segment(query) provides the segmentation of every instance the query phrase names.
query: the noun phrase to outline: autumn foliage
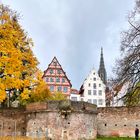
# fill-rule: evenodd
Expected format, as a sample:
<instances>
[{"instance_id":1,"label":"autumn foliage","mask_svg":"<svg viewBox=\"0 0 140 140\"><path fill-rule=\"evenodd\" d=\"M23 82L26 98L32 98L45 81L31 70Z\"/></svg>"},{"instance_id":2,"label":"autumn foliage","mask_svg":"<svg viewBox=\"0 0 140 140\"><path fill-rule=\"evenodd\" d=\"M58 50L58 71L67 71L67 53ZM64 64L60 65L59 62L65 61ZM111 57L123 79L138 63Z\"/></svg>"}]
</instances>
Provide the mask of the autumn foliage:
<instances>
[{"instance_id":1,"label":"autumn foliage","mask_svg":"<svg viewBox=\"0 0 140 140\"><path fill-rule=\"evenodd\" d=\"M42 75L43 75L41 71L38 71L36 74L36 80L35 78L36 83L35 87L31 90L31 95L29 99L29 102L38 102L47 100L51 99L52 95L49 89L48 88L47 83L46 85L45 81L42 80Z\"/></svg>"},{"instance_id":2,"label":"autumn foliage","mask_svg":"<svg viewBox=\"0 0 140 140\"><path fill-rule=\"evenodd\" d=\"M35 96L37 97L36 98L41 98L38 100L42 100L43 97L49 95L49 91L47 87L41 78L38 77L39 74L35 74L39 71L38 70L37 68L38 62L32 51L33 43L31 38L27 37L27 33L23 30L18 21L18 16L16 12L14 12L6 6L0 5L0 102L6 101L7 95L8 93L12 97L10 97L12 101L18 99L21 101L25 101L30 99L32 92L34 97ZM39 97L38 96L38 94L43 94Z\"/></svg>"},{"instance_id":3,"label":"autumn foliage","mask_svg":"<svg viewBox=\"0 0 140 140\"><path fill-rule=\"evenodd\" d=\"M59 91L55 92L54 93L51 97L50 100L55 100L59 101L62 100L66 100L68 98L64 95L65 94Z\"/></svg>"}]
</instances>

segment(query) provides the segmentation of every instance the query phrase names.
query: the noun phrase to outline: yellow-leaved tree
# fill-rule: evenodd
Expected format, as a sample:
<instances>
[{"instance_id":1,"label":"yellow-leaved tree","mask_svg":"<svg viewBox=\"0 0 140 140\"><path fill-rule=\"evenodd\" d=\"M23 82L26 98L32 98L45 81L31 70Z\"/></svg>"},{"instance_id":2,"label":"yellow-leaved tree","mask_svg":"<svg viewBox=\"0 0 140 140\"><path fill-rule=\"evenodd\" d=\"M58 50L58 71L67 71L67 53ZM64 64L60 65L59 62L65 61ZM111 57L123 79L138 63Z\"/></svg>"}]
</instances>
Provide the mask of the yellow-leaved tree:
<instances>
[{"instance_id":1,"label":"yellow-leaved tree","mask_svg":"<svg viewBox=\"0 0 140 140\"><path fill-rule=\"evenodd\" d=\"M62 92L58 91L54 92L55 93L51 96L50 100L57 100L55 101L59 100L57 101L62 100L66 100L67 98Z\"/></svg>"},{"instance_id":2,"label":"yellow-leaved tree","mask_svg":"<svg viewBox=\"0 0 140 140\"><path fill-rule=\"evenodd\" d=\"M27 38L27 34L22 28L18 21L19 17L16 12L12 11L9 7L2 5L0 5L0 102L7 101L8 97L11 99L8 101L13 101L19 98L20 96L20 100L23 101L28 100L30 97L32 90L37 87L39 82L43 84L43 80L41 79L36 78L36 73L38 70L37 68L38 62L31 49L33 45L32 39L28 37ZM39 84L40 87L42 85L40 84Z\"/></svg>"},{"instance_id":3,"label":"yellow-leaved tree","mask_svg":"<svg viewBox=\"0 0 140 140\"><path fill-rule=\"evenodd\" d=\"M42 80L42 75L43 75L41 71L38 70L35 74L35 76L33 80L34 80L34 86L30 91L26 92L26 91L21 94L20 99L20 100L22 104L26 104L32 102L39 102L47 100L51 100L52 96L52 95L49 89L48 88L47 83L46 85L45 81Z\"/></svg>"}]
</instances>

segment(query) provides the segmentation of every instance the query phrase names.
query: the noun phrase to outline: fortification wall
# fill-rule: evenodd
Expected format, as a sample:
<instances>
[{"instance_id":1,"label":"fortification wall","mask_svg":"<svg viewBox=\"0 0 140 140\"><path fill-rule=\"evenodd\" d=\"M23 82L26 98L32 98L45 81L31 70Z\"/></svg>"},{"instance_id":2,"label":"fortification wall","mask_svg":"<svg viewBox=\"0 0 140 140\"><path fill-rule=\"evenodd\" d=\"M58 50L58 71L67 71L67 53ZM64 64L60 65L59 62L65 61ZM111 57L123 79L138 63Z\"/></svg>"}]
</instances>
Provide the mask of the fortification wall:
<instances>
[{"instance_id":1,"label":"fortification wall","mask_svg":"<svg viewBox=\"0 0 140 140\"><path fill-rule=\"evenodd\" d=\"M26 135L26 117L25 112L24 114L25 109L15 109L11 108L13 109L7 108L9 109L0 109L0 136L11 136L18 135L23 136L21 135Z\"/></svg>"},{"instance_id":2,"label":"fortification wall","mask_svg":"<svg viewBox=\"0 0 140 140\"><path fill-rule=\"evenodd\" d=\"M130 108L124 107L108 107L106 108L98 108L97 125L98 135L107 136L115 136L134 137L134 132L137 124L140 129L140 107L128 107Z\"/></svg>"},{"instance_id":3,"label":"fortification wall","mask_svg":"<svg viewBox=\"0 0 140 140\"><path fill-rule=\"evenodd\" d=\"M35 104L31 104L27 107L27 111L30 112L27 117L27 136L30 136L35 135L36 137L41 134L42 135L51 139L52 140L70 140L95 139L97 134L97 122L96 117L97 115L96 106L87 103L81 102L49 102L45 103L41 103L39 107L35 102ZM36 105L37 111L35 108Z\"/></svg>"},{"instance_id":4,"label":"fortification wall","mask_svg":"<svg viewBox=\"0 0 140 140\"><path fill-rule=\"evenodd\" d=\"M140 107L118 107L112 108L114 107L100 108L96 109L96 106L88 103L80 102L65 102L51 101L53 102L39 103L34 103L30 104L24 109L0 109L0 136L6 136L11 135L9 136L20 135L26 135L32 137L47 137L53 140L64 140L91 139L95 139L97 134L103 136L115 136L134 137L134 131L137 124L140 129Z\"/></svg>"}]
</instances>

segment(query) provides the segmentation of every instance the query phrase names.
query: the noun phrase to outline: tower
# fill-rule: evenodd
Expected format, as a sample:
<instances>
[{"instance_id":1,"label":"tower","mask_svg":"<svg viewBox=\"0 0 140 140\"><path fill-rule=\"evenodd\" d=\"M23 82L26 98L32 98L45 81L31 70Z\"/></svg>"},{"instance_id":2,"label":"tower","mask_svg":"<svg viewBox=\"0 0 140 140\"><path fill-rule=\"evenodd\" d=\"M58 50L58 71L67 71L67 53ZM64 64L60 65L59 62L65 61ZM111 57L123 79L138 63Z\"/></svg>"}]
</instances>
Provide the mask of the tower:
<instances>
[{"instance_id":1,"label":"tower","mask_svg":"<svg viewBox=\"0 0 140 140\"><path fill-rule=\"evenodd\" d=\"M103 52L103 48L101 48L101 53L100 60L100 64L98 72L98 74L101 79L106 86L107 83L107 76L105 67L104 63Z\"/></svg>"}]
</instances>

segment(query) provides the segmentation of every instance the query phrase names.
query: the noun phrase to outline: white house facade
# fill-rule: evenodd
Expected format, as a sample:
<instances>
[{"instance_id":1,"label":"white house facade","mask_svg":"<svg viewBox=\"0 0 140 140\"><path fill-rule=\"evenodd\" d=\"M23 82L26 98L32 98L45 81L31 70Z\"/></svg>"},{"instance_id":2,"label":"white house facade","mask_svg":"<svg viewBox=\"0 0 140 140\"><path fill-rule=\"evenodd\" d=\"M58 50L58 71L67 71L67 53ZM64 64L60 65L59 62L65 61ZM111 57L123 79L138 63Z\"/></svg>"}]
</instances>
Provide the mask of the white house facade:
<instances>
[{"instance_id":1,"label":"white house facade","mask_svg":"<svg viewBox=\"0 0 140 140\"><path fill-rule=\"evenodd\" d=\"M101 79L98 75L98 74L95 70L94 68L89 74L85 80L82 86L82 91L83 91L81 95L81 100L87 102L94 104L98 105L96 106L99 107L103 107L107 106L105 104L105 90L106 86L105 85Z\"/></svg>"},{"instance_id":2,"label":"white house facade","mask_svg":"<svg viewBox=\"0 0 140 140\"><path fill-rule=\"evenodd\" d=\"M75 101L81 101L81 98L79 94L77 94L71 93L70 98L70 100Z\"/></svg>"},{"instance_id":3,"label":"white house facade","mask_svg":"<svg viewBox=\"0 0 140 140\"><path fill-rule=\"evenodd\" d=\"M71 89L71 91L70 100L75 101L81 101L81 97L78 90L74 89Z\"/></svg>"}]
</instances>

